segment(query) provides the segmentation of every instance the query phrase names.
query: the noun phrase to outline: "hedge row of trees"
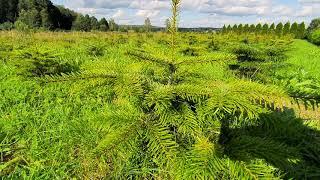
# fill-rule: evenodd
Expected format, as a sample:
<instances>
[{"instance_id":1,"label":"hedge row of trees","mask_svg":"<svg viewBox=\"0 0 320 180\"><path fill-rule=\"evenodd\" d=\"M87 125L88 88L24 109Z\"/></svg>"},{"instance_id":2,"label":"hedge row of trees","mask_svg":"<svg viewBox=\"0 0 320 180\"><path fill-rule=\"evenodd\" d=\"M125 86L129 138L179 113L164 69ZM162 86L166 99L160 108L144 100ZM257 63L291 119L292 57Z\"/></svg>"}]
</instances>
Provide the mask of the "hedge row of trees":
<instances>
[{"instance_id":1,"label":"hedge row of trees","mask_svg":"<svg viewBox=\"0 0 320 180\"><path fill-rule=\"evenodd\" d=\"M118 26L113 20L108 21L103 17L99 22L95 17L91 17L88 15L82 15L73 11L62 6L56 6L49 0L0 0L0 29L6 29L8 30L14 28L14 27L23 29L32 28L43 28L49 30L61 29L62 30L77 30L84 31L99 30L103 31L112 30L116 30Z\"/></svg>"},{"instance_id":2,"label":"hedge row of trees","mask_svg":"<svg viewBox=\"0 0 320 180\"><path fill-rule=\"evenodd\" d=\"M290 24L290 22L285 23L287 24L280 23L276 25L274 23L270 25L268 24L263 24L265 25L260 24L260 23L256 25L254 24L248 25L250 24L244 24L246 25L241 24L237 25L232 25L234 26L228 25L229 26L224 25L222 29L222 33L228 33L232 32L241 34L242 33L252 33L265 34L274 33L278 35L285 35L292 34L297 38L302 38L305 36L306 28L305 23L303 22L299 24L297 23Z\"/></svg>"},{"instance_id":3,"label":"hedge row of trees","mask_svg":"<svg viewBox=\"0 0 320 180\"><path fill-rule=\"evenodd\" d=\"M320 46L320 18L318 18L313 20L312 21L309 26L307 30L306 36L309 42L313 43Z\"/></svg>"}]
</instances>

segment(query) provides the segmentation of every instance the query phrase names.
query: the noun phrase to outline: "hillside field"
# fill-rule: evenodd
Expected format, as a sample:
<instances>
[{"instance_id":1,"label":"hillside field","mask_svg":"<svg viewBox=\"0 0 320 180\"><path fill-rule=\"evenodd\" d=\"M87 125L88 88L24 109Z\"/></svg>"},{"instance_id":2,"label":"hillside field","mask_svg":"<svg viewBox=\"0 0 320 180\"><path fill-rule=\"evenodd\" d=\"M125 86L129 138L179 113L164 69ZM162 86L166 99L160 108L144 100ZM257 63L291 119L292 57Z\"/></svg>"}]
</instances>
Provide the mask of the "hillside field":
<instances>
[{"instance_id":1,"label":"hillside field","mask_svg":"<svg viewBox=\"0 0 320 180\"><path fill-rule=\"evenodd\" d=\"M289 36L263 35L252 34L178 33L174 47L168 33L160 32L155 33L69 32L32 32L0 31L0 179L199 179L320 179L320 69L320 48L304 40L296 40Z\"/></svg>"}]
</instances>

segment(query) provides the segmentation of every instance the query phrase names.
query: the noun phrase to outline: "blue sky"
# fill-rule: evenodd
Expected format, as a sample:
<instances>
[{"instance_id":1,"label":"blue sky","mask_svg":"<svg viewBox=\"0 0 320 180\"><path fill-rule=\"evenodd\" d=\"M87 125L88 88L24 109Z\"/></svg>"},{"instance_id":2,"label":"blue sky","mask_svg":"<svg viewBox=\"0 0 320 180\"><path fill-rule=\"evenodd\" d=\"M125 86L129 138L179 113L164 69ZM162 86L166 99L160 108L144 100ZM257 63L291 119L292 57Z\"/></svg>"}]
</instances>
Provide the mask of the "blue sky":
<instances>
[{"instance_id":1,"label":"blue sky","mask_svg":"<svg viewBox=\"0 0 320 180\"><path fill-rule=\"evenodd\" d=\"M320 17L320 0L182 0L182 10L180 20L180 26L185 27L220 27L224 24L251 23L264 23L294 21L300 22L305 20L308 24L312 18ZM56 4L63 5L80 13L93 15L99 18L104 17L108 19L113 18L118 24L143 24L145 18L149 17L153 25L164 26L165 21L170 15L170 0L52 0Z\"/></svg>"}]
</instances>

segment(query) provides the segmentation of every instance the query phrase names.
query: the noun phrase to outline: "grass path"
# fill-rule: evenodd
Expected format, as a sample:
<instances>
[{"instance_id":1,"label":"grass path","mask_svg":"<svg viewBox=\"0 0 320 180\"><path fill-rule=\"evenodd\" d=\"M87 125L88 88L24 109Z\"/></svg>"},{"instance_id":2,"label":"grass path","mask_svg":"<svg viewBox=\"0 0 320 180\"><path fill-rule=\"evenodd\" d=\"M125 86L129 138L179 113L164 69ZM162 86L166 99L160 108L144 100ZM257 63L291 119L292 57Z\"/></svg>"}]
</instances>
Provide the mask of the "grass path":
<instances>
[{"instance_id":1,"label":"grass path","mask_svg":"<svg viewBox=\"0 0 320 180\"><path fill-rule=\"evenodd\" d=\"M289 58L288 62L301 67L312 76L320 80L320 48L304 40L295 40L293 44L292 50L289 51L287 55L289 56Z\"/></svg>"},{"instance_id":2,"label":"grass path","mask_svg":"<svg viewBox=\"0 0 320 180\"><path fill-rule=\"evenodd\" d=\"M292 45L292 48L287 54L289 58L287 62L296 66L293 67L298 67L298 69L294 68L292 69L290 68L285 70L293 71L297 71L300 70L304 71L307 75L309 77L316 79L320 82L320 48L304 40L295 40ZM297 113L301 118L307 119L320 120L320 107L317 107L315 111L311 109L306 109L302 104L300 107L296 106L293 106Z\"/></svg>"}]
</instances>

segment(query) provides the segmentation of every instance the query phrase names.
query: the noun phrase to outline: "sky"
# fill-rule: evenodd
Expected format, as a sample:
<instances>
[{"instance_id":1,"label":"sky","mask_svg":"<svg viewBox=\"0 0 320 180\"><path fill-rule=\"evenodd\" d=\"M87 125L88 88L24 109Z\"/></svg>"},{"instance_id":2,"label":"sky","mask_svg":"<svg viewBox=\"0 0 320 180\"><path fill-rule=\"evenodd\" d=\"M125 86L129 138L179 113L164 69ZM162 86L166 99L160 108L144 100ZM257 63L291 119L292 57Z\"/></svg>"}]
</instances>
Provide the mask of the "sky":
<instances>
[{"instance_id":1,"label":"sky","mask_svg":"<svg viewBox=\"0 0 320 180\"><path fill-rule=\"evenodd\" d=\"M221 27L225 24L230 24L249 23L249 24L281 22L293 21L300 22L304 21L308 24L313 18L320 17L320 0L182 0L182 6L180 16L180 27ZM170 17L170 0L53 0L53 4L62 5L83 14L88 14L96 17L99 19L103 17L107 19L113 18L119 24L127 24L134 25L143 24L146 18L150 18L153 26L164 26L166 19Z\"/></svg>"}]
</instances>

